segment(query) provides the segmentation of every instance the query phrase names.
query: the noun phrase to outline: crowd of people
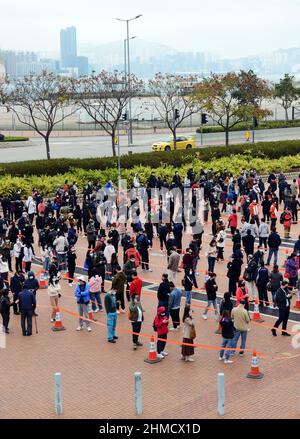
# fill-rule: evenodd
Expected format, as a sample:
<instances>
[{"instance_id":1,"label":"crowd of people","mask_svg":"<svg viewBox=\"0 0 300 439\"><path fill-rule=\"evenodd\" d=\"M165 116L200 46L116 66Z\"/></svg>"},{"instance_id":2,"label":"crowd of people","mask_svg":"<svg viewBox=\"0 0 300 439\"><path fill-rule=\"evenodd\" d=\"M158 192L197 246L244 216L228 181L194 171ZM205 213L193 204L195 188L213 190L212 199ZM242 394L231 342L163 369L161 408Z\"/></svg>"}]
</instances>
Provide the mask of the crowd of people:
<instances>
[{"instance_id":1,"label":"crowd of people","mask_svg":"<svg viewBox=\"0 0 300 439\"><path fill-rule=\"evenodd\" d=\"M283 245L291 241L291 229L297 227L299 204L300 177L290 182L284 174L271 173L265 182L254 171L243 170L236 179L228 172L201 171L199 176L190 168L184 181L175 173L171 184L152 173L145 185L141 184L137 174L125 197L110 180L104 187L90 181L80 193L75 181L59 186L52 198L45 199L35 187L25 200L21 190L10 196L2 196L1 203L3 213L0 217L0 307L5 333L9 333L10 309L20 317L23 336L32 336L32 319L37 317L39 278L47 279L51 311L50 320L55 323L57 308L62 294L61 281L66 278L77 302L79 319L77 331L92 330L89 313L107 312L107 341L117 343L118 314L127 314L132 327L133 350L143 346L140 337L145 311L142 303L143 273L155 271L151 258L151 251L157 238L161 252L166 252L165 271L157 289L157 312L153 319L153 329L157 335L157 352L160 359L167 357L166 346L168 333L183 328L182 360L193 361L196 334L192 301L194 292L198 290L198 270L205 272L205 290L208 302L201 317L207 321L211 305L223 335L219 359L230 364L237 349L241 357L244 353L250 321L250 305L258 298L261 309L268 307L279 311L279 317L271 330L273 337L277 335L276 329L282 324L282 336L290 336L287 328L292 296L300 287L298 275L300 251L300 235L294 244L293 250L286 260L284 272L279 270L278 255ZM219 276L217 263L225 263L225 251L232 245L227 263L228 288L221 292L217 282ZM204 227L211 214L211 233L204 257L200 253L203 246ZM78 275L77 260L79 247L86 240L84 271ZM126 215L121 214L121 194L125 199ZM190 197L189 209L182 208L187 192ZM41 270L35 275L33 265L40 266ZM193 238L186 242L190 229ZM182 297L186 300L182 313ZM278 232L282 224L283 236ZM177 207L181 208L179 220ZM236 348L241 337L241 346Z\"/></svg>"}]
</instances>

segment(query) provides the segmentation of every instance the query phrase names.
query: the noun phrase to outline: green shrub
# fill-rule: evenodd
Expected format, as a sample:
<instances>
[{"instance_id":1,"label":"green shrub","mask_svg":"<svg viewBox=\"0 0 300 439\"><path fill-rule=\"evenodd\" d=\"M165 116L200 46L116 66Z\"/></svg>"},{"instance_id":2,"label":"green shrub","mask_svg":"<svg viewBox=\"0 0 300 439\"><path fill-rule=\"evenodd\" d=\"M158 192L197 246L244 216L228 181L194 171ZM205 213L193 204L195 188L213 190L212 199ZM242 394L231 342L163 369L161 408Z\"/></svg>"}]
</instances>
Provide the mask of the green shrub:
<instances>
[{"instance_id":1,"label":"green shrub","mask_svg":"<svg viewBox=\"0 0 300 439\"><path fill-rule=\"evenodd\" d=\"M257 130L274 129L283 128L300 127L300 120L291 120L287 121L263 121L259 122L259 126L255 129ZM213 133L224 132L224 129L220 126L203 126L203 133ZM241 122L243 123L239 123L230 130L232 131L245 131L253 126L251 123ZM201 132L201 127L196 130L197 134Z\"/></svg>"},{"instance_id":2,"label":"green shrub","mask_svg":"<svg viewBox=\"0 0 300 439\"><path fill-rule=\"evenodd\" d=\"M263 158L276 159L288 155L293 156L300 153L300 140L289 140L285 141L263 142L255 144L248 144L212 147L208 147L189 150L180 150L169 152L155 152L143 153L121 156L121 168L129 170L136 166L147 167L156 169L164 165L176 168L180 168L196 159L205 162L224 157L229 157L237 155L245 155L255 158ZM101 158L75 159L59 159L4 163L0 164L0 175L10 174L15 176L34 175L38 176L43 175L53 176L70 172L75 168L79 168L85 170L98 170L103 171L107 169L117 169L117 158L109 157Z\"/></svg>"}]
</instances>

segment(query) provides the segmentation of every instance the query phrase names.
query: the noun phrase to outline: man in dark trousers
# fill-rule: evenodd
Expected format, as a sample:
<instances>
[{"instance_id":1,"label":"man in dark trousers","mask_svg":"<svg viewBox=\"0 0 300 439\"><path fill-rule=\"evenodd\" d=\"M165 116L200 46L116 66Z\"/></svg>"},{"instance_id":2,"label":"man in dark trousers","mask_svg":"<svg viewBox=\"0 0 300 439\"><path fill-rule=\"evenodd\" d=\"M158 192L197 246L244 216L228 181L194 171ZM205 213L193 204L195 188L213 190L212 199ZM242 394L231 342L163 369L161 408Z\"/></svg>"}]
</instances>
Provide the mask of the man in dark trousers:
<instances>
[{"instance_id":1,"label":"man in dark trousers","mask_svg":"<svg viewBox=\"0 0 300 439\"><path fill-rule=\"evenodd\" d=\"M274 325L274 328L278 328L282 322L282 336L291 336L287 331L286 333L287 326L290 310L290 301L292 297L288 286L290 282L286 281L283 281L281 286L276 293L274 298L275 302L279 309L279 318ZM273 336L277 336L276 329L271 330Z\"/></svg>"},{"instance_id":2,"label":"man in dark trousers","mask_svg":"<svg viewBox=\"0 0 300 439\"><path fill-rule=\"evenodd\" d=\"M28 290L29 289L25 289L19 294L19 298L18 300L21 316L21 324L23 336L31 336L32 334L32 322L33 310L35 309L36 305L36 301L35 296L32 291Z\"/></svg>"},{"instance_id":3,"label":"man in dark trousers","mask_svg":"<svg viewBox=\"0 0 300 439\"><path fill-rule=\"evenodd\" d=\"M167 310L168 310L169 304L169 296L171 292L169 279L168 278L168 274L163 274L162 277L162 281L159 286L158 289L157 295L158 303L158 308L163 306Z\"/></svg>"}]
</instances>

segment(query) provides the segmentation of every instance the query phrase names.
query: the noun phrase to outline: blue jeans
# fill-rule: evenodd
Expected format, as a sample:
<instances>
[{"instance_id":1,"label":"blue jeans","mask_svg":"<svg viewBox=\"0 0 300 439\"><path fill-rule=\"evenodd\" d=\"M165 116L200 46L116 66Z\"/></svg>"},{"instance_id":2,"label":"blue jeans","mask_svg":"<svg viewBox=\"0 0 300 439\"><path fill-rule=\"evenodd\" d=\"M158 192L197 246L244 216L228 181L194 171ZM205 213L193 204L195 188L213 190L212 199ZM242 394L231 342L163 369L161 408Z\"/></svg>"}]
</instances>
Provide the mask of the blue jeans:
<instances>
[{"instance_id":1,"label":"blue jeans","mask_svg":"<svg viewBox=\"0 0 300 439\"><path fill-rule=\"evenodd\" d=\"M213 300L208 300L207 307L204 312L203 315L206 315L208 312L208 307L209 309L212 304L215 310L215 314L217 317L218 313L218 308L217 299Z\"/></svg>"},{"instance_id":2,"label":"blue jeans","mask_svg":"<svg viewBox=\"0 0 300 439\"><path fill-rule=\"evenodd\" d=\"M66 253L60 254L62 253L57 253L57 259L59 266L59 271L66 271L67 267L66 269L67 260Z\"/></svg>"},{"instance_id":3,"label":"blue jeans","mask_svg":"<svg viewBox=\"0 0 300 439\"><path fill-rule=\"evenodd\" d=\"M101 299L100 292L90 292L90 294L92 305L92 310L95 311L97 307L96 304L96 302L99 308L99 309L103 309Z\"/></svg>"},{"instance_id":4,"label":"blue jeans","mask_svg":"<svg viewBox=\"0 0 300 439\"><path fill-rule=\"evenodd\" d=\"M248 331L240 331L236 330L234 336L232 344L232 348L236 349L238 342L238 341L241 336L241 342L240 351L244 351L245 347L246 347L246 343ZM234 351L232 351L231 350L230 355L233 355Z\"/></svg>"},{"instance_id":5,"label":"blue jeans","mask_svg":"<svg viewBox=\"0 0 300 439\"><path fill-rule=\"evenodd\" d=\"M222 341L221 347L224 348L232 348L233 346L233 341L234 339L223 338ZM219 356L222 358L224 357L224 352L225 354L225 359L227 360L230 358L231 352L232 351L228 350L221 349L220 352Z\"/></svg>"},{"instance_id":6,"label":"blue jeans","mask_svg":"<svg viewBox=\"0 0 300 439\"><path fill-rule=\"evenodd\" d=\"M270 262L273 255L274 255L274 264L272 265L277 265L278 257L278 249L269 248L269 253L267 261L267 265L270 265Z\"/></svg>"},{"instance_id":7,"label":"blue jeans","mask_svg":"<svg viewBox=\"0 0 300 439\"><path fill-rule=\"evenodd\" d=\"M214 257L208 256L208 271L212 273L214 272L215 262L216 258Z\"/></svg>"},{"instance_id":8,"label":"blue jeans","mask_svg":"<svg viewBox=\"0 0 300 439\"><path fill-rule=\"evenodd\" d=\"M191 305L192 295L192 291L186 291L186 300L185 304L187 305Z\"/></svg>"},{"instance_id":9,"label":"blue jeans","mask_svg":"<svg viewBox=\"0 0 300 439\"><path fill-rule=\"evenodd\" d=\"M108 313L107 316L107 326L108 336L108 340L113 340L115 335L115 331L117 322L117 313L115 312L113 313Z\"/></svg>"}]
</instances>

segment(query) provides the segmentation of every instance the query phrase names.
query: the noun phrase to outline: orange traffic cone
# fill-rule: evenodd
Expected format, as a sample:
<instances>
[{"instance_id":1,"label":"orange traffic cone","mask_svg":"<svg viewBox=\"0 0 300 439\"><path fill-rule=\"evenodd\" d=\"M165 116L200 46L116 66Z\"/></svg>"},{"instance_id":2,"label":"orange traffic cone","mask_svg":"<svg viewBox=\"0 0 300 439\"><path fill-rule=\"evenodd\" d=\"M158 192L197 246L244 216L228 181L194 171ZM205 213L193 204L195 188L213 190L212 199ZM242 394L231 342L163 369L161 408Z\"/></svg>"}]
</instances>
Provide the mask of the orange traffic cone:
<instances>
[{"instance_id":1,"label":"orange traffic cone","mask_svg":"<svg viewBox=\"0 0 300 439\"><path fill-rule=\"evenodd\" d=\"M47 287L47 278L44 273L45 272L42 272L39 277L39 285L40 289L46 289Z\"/></svg>"},{"instance_id":2,"label":"orange traffic cone","mask_svg":"<svg viewBox=\"0 0 300 439\"><path fill-rule=\"evenodd\" d=\"M295 304L293 308L295 310L300 310L300 292L298 289L297 294L297 299Z\"/></svg>"},{"instance_id":3,"label":"orange traffic cone","mask_svg":"<svg viewBox=\"0 0 300 439\"><path fill-rule=\"evenodd\" d=\"M54 332L66 330L66 329L63 325L61 319L61 315L59 307L57 307L56 310L56 314L54 326L51 328Z\"/></svg>"},{"instance_id":4,"label":"orange traffic cone","mask_svg":"<svg viewBox=\"0 0 300 439\"><path fill-rule=\"evenodd\" d=\"M250 371L247 375L247 378L256 379L262 379L264 375L264 374L259 371L259 360L257 356L256 350L254 348L251 363L251 367Z\"/></svg>"},{"instance_id":5,"label":"orange traffic cone","mask_svg":"<svg viewBox=\"0 0 300 439\"><path fill-rule=\"evenodd\" d=\"M150 341L150 347L149 351L148 358L143 361L150 364L151 364L160 362L161 360L162 359L158 358L155 344L154 336L151 336Z\"/></svg>"},{"instance_id":6,"label":"orange traffic cone","mask_svg":"<svg viewBox=\"0 0 300 439\"><path fill-rule=\"evenodd\" d=\"M259 308L258 300L259 299L255 298L254 309L253 317L253 321L260 322L265 322L263 321L265 320L261 319Z\"/></svg>"}]
</instances>

